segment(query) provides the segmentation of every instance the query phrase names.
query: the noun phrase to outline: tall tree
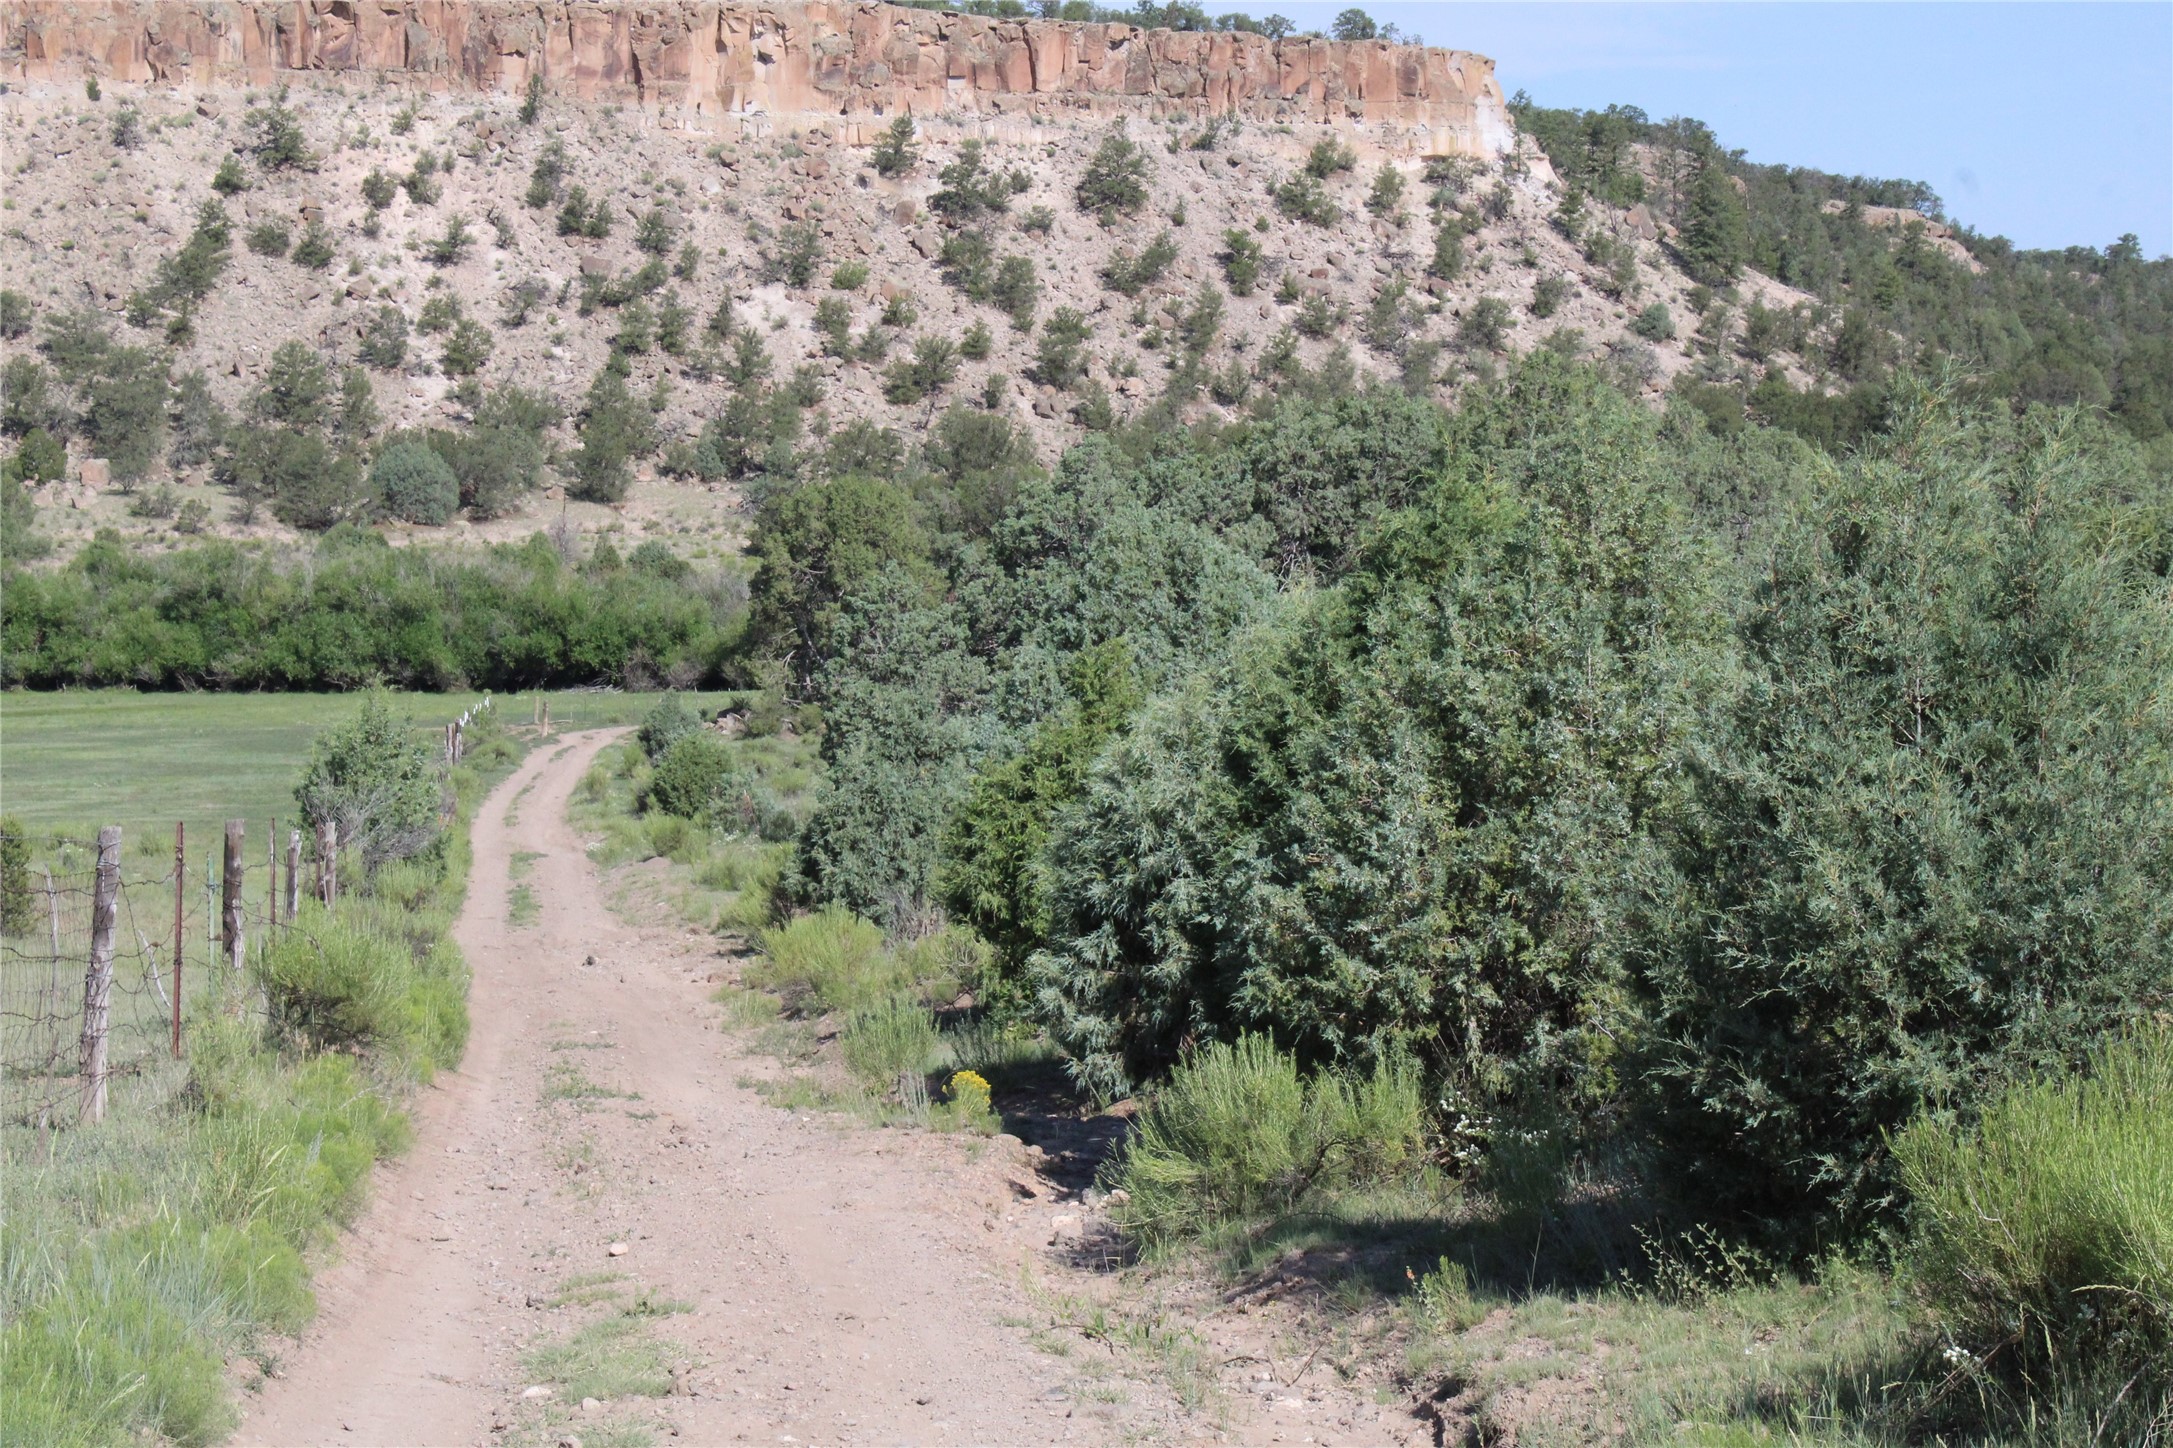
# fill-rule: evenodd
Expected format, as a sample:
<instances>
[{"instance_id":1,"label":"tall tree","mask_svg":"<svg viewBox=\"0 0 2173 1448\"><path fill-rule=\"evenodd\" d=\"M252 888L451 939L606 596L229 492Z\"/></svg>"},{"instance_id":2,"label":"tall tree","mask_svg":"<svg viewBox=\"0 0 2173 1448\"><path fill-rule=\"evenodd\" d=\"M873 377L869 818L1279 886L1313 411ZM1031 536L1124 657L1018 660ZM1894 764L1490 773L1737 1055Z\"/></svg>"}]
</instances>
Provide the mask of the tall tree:
<instances>
[{"instance_id":1,"label":"tall tree","mask_svg":"<svg viewBox=\"0 0 2173 1448\"><path fill-rule=\"evenodd\" d=\"M1699 160L1686 200L1679 250L1687 270L1698 280L1713 286L1736 280L1749 257L1750 243L1747 207L1718 150L1709 148Z\"/></svg>"}]
</instances>

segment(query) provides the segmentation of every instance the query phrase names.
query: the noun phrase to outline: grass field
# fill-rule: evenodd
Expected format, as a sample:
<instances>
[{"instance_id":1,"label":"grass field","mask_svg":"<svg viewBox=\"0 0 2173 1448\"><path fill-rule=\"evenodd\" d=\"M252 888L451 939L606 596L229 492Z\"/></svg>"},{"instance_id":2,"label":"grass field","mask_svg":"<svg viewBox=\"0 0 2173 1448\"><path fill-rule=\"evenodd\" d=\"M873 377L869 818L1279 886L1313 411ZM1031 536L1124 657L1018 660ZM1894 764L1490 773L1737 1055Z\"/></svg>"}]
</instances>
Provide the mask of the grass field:
<instances>
[{"instance_id":1,"label":"grass field","mask_svg":"<svg viewBox=\"0 0 2173 1448\"><path fill-rule=\"evenodd\" d=\"M64 831L90 837L101 824L120 824L131 851L148 835L171 843L173 823L185 821L191 842L211 840L225 818L247 818L256 839L268 820L294 818L293 792L316 732L353 714L357 696L329 694L155 694L120 689L48 693L0 692L0 809L35 833ZM657 700L651 694L547 693L554 732L636 722ZM476 694L401 694L394 700L422 732L434 737L444 724L481 700ZM531 719L535 695L497 696L494 705L508 725L524 725ZM710 694L689 696L695 706L714 711L735 696Z\"/></svg>"}]
</instances>

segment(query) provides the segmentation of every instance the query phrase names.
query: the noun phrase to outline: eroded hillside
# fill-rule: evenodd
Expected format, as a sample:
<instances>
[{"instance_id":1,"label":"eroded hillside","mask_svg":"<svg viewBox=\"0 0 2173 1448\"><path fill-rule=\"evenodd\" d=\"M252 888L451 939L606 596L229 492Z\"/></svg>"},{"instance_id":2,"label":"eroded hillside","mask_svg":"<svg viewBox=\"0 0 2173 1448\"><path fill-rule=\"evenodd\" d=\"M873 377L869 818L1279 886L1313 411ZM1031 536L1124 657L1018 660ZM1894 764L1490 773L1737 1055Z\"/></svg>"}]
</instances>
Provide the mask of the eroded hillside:
<instances>
[{"instance_id":1,"label":"eroded hillside","mask_svg":"<svg viewBox=\"0 0 2173 1448\"><path fill-rule=\"evenodd\" d=\"M499 9L444 6L439 30L349 21L332 5L300 32L268 10L215 32L194 7L167 6L139 33L31 7L11 37L4 259L21 331L7 342L19 382L46 368L44 425L68 447L63 476L36 486L40 532L61 542L105 525L151 540L190 530L262 537L354 516L422 537L523 535L548 518L729 550L745 526L745 495L782 476L1031 447L1045 463L1088 428L1235 419L1279 392L1377 378L1447 398L1463 380L1540 345L1605 359L1650 394L1725 346L1725 336L1696 339L1691 287L1647 212L1564 201L1545 159L1510 133L1488 61L1451 51L987 21L882 7L686 7L673 37L634 29L621 9L517 37ZM465 475L460 516L442 527L405 525L370 483L371 462L398 433L469 434L508 387L545 394L559 413L540 436L547 464L480 498ZM303 508L284 501L218 422L294 427L266 411L275 351L298 340L323 368L323 455L353 458L353 487ZM150 353L176 387L143 466L113 468L103 429L83 425L97 368L53 355L52 326L72 316ZM612 399L635 418L613 486L587 435ZM1789 306L1796 296L1752 275L1737 300Z\"/></svg>"}]
</instances>

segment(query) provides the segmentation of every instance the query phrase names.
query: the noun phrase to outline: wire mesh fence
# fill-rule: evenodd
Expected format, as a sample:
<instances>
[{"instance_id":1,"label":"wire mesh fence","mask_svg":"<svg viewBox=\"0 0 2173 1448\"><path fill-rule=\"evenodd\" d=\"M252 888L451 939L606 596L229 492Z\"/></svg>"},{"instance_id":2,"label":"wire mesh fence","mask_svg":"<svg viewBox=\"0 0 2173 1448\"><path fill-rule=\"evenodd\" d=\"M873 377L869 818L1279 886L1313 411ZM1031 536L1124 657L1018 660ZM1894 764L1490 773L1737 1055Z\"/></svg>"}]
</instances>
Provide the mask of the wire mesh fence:
<instances>
[{"instance_id":1,"label":"wire mesh fence","mask_svg":"<svg viewBox=\"0 0 2173 1448\"><path fill-rule=\"evenodd\" d=\"M272 820L253 836L248 821L229 820L222 838L196 842L178 824L170 841L139 837L136 860L128 860L121 827L108 825L94 840L0 836L0 1126L49 1128L99 1121L118 1097L131 1109L155 1107L183 1087L188 1025L211 1012L263 1019L268 1009L248 966L281 930L292 930L304 895L332 905L340 893L342 838L339 824L327 820L309 834ZM442 756L448 768L462 761L469 727L492 703L488 698L443 727Z\"/></svg>"},{"instance_id":2,"label":"wire mesh fence","mask_svg":"<svg viewBox=\"0 0 2173 1448\"><path fill-rule=\"evenodd\" d=\"M14 869L0 940L0 1125L51 1128L99 1119L117 1098L134 1107L156 1106L183 1086L187 1027L210 1012L262 1017L264 1004L250 983L249 959L293 920L302 895L322 898L337 855L329 841L305 851L301 834L274 824L259 838L257 858L228 869L226 840L191 849L188 841L156 842L169 857L162 868L125 856L121 831L110 827L94 842L49 838L36 842L44 859Z\"/></svg>"}]
</instances>

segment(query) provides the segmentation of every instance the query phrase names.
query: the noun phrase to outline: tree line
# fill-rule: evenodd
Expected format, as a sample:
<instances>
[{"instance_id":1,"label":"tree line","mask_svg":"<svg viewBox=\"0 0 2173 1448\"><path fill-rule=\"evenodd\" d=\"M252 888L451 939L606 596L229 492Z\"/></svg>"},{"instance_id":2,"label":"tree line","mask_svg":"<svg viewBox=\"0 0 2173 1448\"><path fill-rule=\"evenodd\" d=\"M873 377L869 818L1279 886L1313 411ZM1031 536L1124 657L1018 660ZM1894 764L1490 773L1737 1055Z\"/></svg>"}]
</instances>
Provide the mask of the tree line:
<instances>
[{"instance_id":1,"label":"tree line","mask_svg":"<svg viewBox=\"0 0 2173 1448\"><path fill-rule=\"evenodd\" d=\"M36 688L113 685L143 688L342 690L380 683L416 690L499 689L614 683L636 688L704 685L734 677L746 618L745 583L734 574L699 571L658 542L644 543L623 557L608 539L571 559L546 535L467 552L392 547L374 532L346 523L302 551L217 541L149 555L104 532L56 570L9 569L0 619L0 682Z\"/></svg>"},{"instance_id":2,"label":"tree line","mask_svg":"<svg viewBox=\"0 0 2173 1448\"><path fill-rule=\"evenodd\" d=\"M2173 700L2173 493L2130 436L2083 411L2013 410L1922 382L1898 392L1885 433L1841 460L1770 428L1719 433L1686 404L1654 418L1585 368L1537 356L1453 414L1393 392L1289 403L1256 424L1088 439L1054 468L982 481L1001 506L962 512L953 489L853 478L804 483L766 503L756 541L750 643L821 716L827 774L784 888L802 905L839 904L909 934L942 917L972 925L998 952L998 997L1048 1030L1085 1086L1111 1097L1158 1078L1202 1043L1262 1033L1316 1065L1420 1060L1473 1121L1646 1155L1658 1187L1798 1252L1847 1240L1888 1220L1899 1193L1885 1140L1917 1113L2080 1058L2119 1023L2173 1005Z\"/></svg>"},{"instance_id":3,"label":"tree line","mask_svg":"<svg viewBox=\"0 0 2173 1448\"><path fill-rule=\"evenodd\" d=\"M1676 256L1701 283L1723 288L1750 268L1812 295L1818 306L1789 313L1752 304L1739 310L1746 371L1702 401L1836 445L1853 443L1881 427L1897 375L1952 356L1968 366L1973 390L2017 404L2083 405L2103 410L2144 445L2158 468L2173 466L2173 258L2146 259L2132 234L2105 245L2030 251L1955 223L1953 236L1979 267L1977 271L1933 245L1922 228L1870 225L1867 206L1915 211L1928 222L1947 221L1937 191L1921 181L1838 176L1811 168L1750 163L1695 119L1654 120L1632 105L1590 110L1543 107L1520 91L1510 104L1521 130L1536 140L1569 190L1624 207L1644 203L1677 229ZM1782 350L1801 354L1823 386L1799 391L1761 365Z\"/></svg>"}]
</instances>

